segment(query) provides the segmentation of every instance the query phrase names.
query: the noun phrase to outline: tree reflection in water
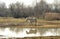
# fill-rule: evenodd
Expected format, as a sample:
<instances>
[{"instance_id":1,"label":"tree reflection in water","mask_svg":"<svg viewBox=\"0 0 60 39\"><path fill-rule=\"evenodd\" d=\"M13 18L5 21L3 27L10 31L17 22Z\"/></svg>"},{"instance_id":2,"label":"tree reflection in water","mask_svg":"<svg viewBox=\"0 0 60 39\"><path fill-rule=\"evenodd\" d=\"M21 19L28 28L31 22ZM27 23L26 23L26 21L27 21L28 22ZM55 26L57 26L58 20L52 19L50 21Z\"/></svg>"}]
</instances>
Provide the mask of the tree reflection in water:
<instances>
[{"instance_id":1,"label":"tree reflection in water","mask_svg":"<svg viewBox=\"0 0 60 39\"><path fill-rule=\"evenodd\" d=\"M15 37L26 37L27 36L28 37L28 36L56 36L57 35L57 36L60 36L60 28L20 28L20 27L5 27L3 28L3 27L0 27L0 35L7 35L7 36L11 36L14 37L15 36ZM29 32L31 29L34 29L37 30L36 33L32 33L33 31L29 34L26 33L27 30ZM32 34L31 33L32 33ZM37 33L38 33L38 34Z\"/></svg>"},{"instance_id":2,"label":"tree reflection in water","mask_svg":"<svg viewBox=\"0 0 60 39\"><path fill-rule=\"evenodd\" d=\"M38 28L38 31L42 37L48 30L48 28Z\"/></svg>"},{"instance_id":3,"label":"tree reflection in water","mask_svg":"<svg viewBox=\"0 0 60 39\"><path fill-rule=\"evenodd\" d=\"M23 29L24 28L20 28L18 27L19 28L14 27L10 27L10 31L15 32L17 33L21 31L22 33Z\"/></svg>"},{"instance_id":4,"label":"tree reflection in water","mask_svg":"<svg viewBox=\"0 0 60 39\"><path fill-rule=\"evenodd\" d=\"M0 31L4 31L5 29L5 27L0 27Z\"/></svg>"}]
</instances>

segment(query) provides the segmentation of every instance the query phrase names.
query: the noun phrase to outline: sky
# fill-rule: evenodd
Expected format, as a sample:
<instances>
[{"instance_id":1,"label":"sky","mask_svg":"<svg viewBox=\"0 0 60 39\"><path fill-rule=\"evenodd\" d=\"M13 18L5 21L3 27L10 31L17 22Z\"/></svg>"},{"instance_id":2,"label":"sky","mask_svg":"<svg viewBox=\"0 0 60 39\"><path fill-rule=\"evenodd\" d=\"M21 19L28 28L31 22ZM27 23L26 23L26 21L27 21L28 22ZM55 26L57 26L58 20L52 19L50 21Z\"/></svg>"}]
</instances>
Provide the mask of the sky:
<instances>
[{"instance_id":1,"label":"sky","mask_svg":"<svg viewBox=\"0 0 60 39\"><path fill-rule=\"evenodd\" d=\"M46 0L46 2L51 4L52 2L53 4L54 0Z\"/></svg>"},{"instance_id":2,"label":"sky","mask_svg":"<svg viewBox=\"0 0 60 39\"><path fill-rule=\"evenodd\" d=\"M8 4L14 3L18 2L16 1L23 3L28 6L29 4L30 6L34 5L35 2L36 4L36 0L0 0L0 2L5 2L7 7L10 5ZM51 4L51 2L52 4L54 0L46 0L46 2ZM38 3L40 0L37 0Z\"/></svg>"}]
</instances>

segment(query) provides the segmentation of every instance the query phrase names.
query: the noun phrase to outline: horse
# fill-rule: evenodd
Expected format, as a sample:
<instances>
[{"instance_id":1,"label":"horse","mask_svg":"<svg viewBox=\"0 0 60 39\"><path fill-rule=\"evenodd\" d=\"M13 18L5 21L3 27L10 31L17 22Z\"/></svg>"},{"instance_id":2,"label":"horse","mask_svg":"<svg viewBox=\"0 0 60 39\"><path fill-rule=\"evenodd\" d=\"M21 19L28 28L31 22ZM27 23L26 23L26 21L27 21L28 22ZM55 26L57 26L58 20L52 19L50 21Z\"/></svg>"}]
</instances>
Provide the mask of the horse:
<instances>
[{"instance_id":1,"label":"horse","mask_svg":"<svg viewBox=\"0 0 60 39\"><path fill-rule=\"evenodd\" d=\"M26 23L27 22L31 25L35 24L36 26L37 22L37 18L33 17L27 17L26 19Z\"/></svg>"}]
</instances>

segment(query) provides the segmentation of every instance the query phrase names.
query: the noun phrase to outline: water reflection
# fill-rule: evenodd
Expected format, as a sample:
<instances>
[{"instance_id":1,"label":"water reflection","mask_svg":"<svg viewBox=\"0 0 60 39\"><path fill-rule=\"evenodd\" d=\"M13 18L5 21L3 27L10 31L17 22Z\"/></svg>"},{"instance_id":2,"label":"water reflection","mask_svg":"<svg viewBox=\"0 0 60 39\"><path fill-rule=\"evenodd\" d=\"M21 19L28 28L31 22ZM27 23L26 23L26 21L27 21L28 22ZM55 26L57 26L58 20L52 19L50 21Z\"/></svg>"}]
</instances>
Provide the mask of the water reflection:
<instances>
[{"instance_id":1,"label":"water reflection","mask_svg":"<svg viewBox=\"0 0 60 39\"><path fill-rule=\"evenodd\" d=\"M26 37L39 36L60 36L60 28L23 28L11 27L6 27L4 28L0 27L0 35L11 37ZM38 30L36 32L33 30ZM28 32L29 34L25 33ZM31 30L32 30L32 31L31 32ZM30 32L31 33L29 33L29 32ZM35 33L34 34L34 32L35 32Z\"/></svg>"}]
</instances>

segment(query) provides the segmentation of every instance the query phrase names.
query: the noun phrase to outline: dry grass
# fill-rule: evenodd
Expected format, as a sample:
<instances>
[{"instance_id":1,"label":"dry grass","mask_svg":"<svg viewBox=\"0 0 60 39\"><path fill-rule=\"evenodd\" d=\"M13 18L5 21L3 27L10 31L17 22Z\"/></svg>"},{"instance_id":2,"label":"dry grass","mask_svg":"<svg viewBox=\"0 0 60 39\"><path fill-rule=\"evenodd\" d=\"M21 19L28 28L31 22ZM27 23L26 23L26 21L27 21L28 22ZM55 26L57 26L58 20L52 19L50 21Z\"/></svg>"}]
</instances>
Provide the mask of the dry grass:
<instances>
[{"instance_id":1,"label":"dry grass","mask_svg":"<svg viewBox=\"0 0 60 39\"><path fill-rule=\"evenodd\" d=\"M23 39L60 39L60 36L44 36L40 37L27 37Z\"/></svg>"},{"instance_id":2,"label":"dry grass","mask_svg":"<svg viewBox=\"0 0 60 39\"><path fill-rule=\"evenodd\" d=\"M0 23L4 23L8 22L6 23L11 22L15 23L16 21L16 23L19 22L25 22L25 19L24 18L20 19L10 18L0 18Z\"/></svg>"},{"instance_id":3,"label":"dry grass","mask_svg":"<svg viewBox=\"0 0 60 39\"><path fill-rule=\"evenodd\" d=\"M26 22L26 19L25 18L19 18L19 19L11 18L9 17L9 18L2 18L0 17L0 24L4 25L5 23L10 23L11 24L10 26L13 25L15 26L15 24L16 24L16 26L21 26L22 25L23 28L25 26L25 27L28 27L28 26L33 27L32 25L31 26L30 25L28 25L28 23L27 24L24 24ZM37 19L37 27L41 26L40 27L57 27L57 26L60 27L60 20L48 21L43 19ZM34 27L36 27L34 24ZM20 23L22 23L21 25ZM4 23L4 24L1 23ZM14 23L16 23L14 24ZM17 23L17 24L16 24Z\"/></svg>"},{"instance_id":4,"label":"dry grass","mask_svg":"<svg viewBox=\"0 0 60 39\"><path fill-rule=\"evenodd\" d=\"M42 37L30 37L18 38L14 38L17 39L60 39L60 36L44 36ZM7 39L5 38L3 38L3 39ZM11 39L13 38L8 38ZM1 39L2 39L2 38L1 38Z\"/></svg>"}]
</instances>

